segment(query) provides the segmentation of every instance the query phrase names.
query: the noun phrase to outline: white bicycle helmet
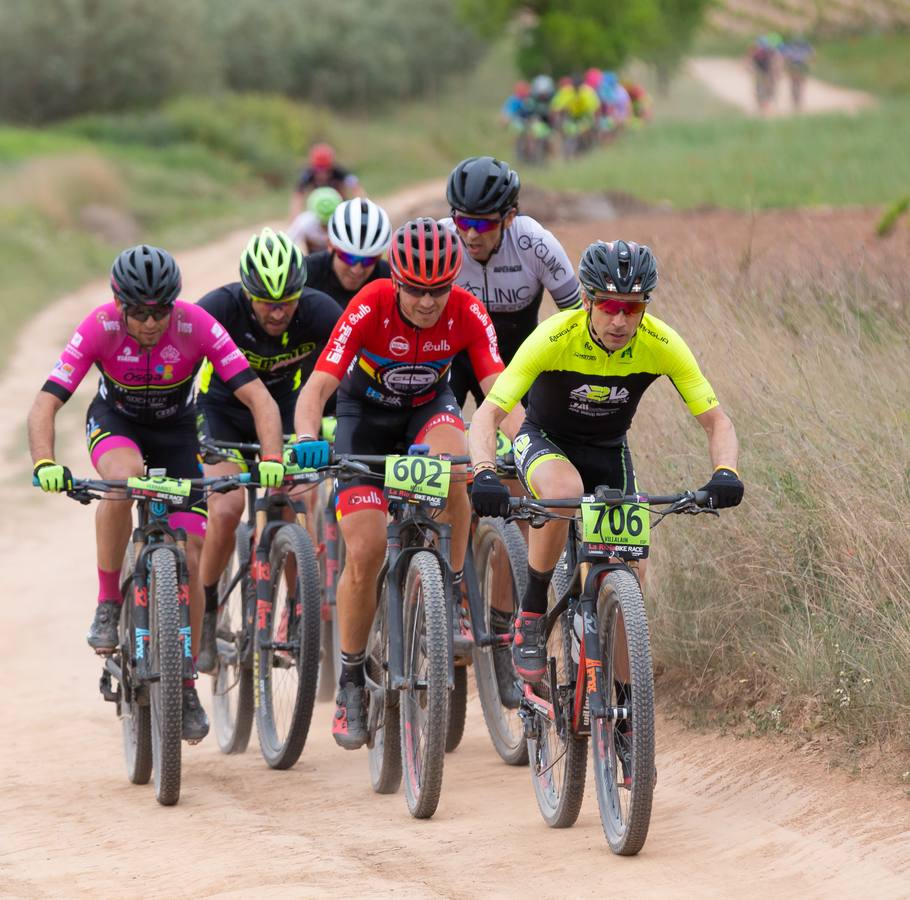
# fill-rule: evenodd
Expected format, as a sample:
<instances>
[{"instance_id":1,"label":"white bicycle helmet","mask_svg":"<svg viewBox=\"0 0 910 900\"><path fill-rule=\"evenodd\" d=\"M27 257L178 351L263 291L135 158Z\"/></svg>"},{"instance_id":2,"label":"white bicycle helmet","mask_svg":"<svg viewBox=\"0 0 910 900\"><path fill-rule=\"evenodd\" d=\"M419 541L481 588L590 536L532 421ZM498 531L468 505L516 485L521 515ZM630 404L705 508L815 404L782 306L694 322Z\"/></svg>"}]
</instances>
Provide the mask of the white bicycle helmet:
<instances>
[{"instance_id":1,"label":"white bicycle helmet","mask_svg":"<svg viewBox=\"0 0 910 900\"><path fill-rule=\"evenodd\" d=\"M371 200L358 197L341 203L335 210L328 225L329 240L334 247L350 254L361 256L381 256L391 243L391 230L389 217L385 211Z\"/></svg>"}]
</instances>

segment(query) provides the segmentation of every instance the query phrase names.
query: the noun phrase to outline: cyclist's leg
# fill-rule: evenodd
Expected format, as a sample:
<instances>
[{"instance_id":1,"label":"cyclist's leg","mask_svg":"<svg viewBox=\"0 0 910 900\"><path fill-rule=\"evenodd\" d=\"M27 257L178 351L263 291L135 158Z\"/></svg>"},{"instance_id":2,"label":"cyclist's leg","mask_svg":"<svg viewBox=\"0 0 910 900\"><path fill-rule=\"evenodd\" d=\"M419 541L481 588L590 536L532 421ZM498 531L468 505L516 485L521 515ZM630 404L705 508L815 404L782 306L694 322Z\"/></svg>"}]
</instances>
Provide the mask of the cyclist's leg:
<instances>
[{"instance_id":1,"label":"cyclist's leg","mask_svg":"<svg viewBox=\"0 0 910 900\"><path fill-rule=\"evenodd\" d=\"M109 499L101 500L96 509L96 543L98 594L94 618L87 636L88 644L98 652L108 652L116 646L118 640L117 629L123 599L120 588L121 566L132 528L131 504L110 494ZM139 442L130 422L117 414L96 396L87 413L87 442L92 463L102 478L119 480L143 474L144 465Z\"/></svg>"}]
</instances>

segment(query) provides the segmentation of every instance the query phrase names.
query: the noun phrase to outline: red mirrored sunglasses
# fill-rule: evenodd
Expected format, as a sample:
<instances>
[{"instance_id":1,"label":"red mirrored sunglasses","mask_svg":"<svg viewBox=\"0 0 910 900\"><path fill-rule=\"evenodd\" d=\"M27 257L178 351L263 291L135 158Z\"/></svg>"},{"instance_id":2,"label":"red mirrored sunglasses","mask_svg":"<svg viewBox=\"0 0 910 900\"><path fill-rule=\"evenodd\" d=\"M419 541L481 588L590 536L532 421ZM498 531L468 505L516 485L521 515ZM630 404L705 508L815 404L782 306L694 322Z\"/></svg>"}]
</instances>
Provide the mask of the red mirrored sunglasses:
<instances>
[{"instance_id":1,"label":"red mirrored sunglasses","mask_svg":"<svg viewBox=\"0 0 910 900\"><path fill-rule=\"evenodd\" d=\"M644 312L648 304L647 301L630 301L620 300L615 297L601 297L595 295L592 299L597 308L608 315L613 316L621 312L628 316L636 316Z\"/></svg>"}]
</instances>

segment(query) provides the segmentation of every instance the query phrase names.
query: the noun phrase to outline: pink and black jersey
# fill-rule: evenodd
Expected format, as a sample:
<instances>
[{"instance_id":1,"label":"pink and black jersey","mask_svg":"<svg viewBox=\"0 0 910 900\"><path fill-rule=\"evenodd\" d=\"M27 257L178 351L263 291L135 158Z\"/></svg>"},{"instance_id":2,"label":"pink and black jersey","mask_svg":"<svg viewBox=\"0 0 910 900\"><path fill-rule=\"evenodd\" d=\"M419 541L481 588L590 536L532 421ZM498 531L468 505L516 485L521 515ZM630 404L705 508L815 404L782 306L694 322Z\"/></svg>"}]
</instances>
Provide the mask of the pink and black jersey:
<instances>
[{"instance_id":1,"label":"pink and black jersey","mask_svg":"<svg viewBox=\"0 0 910 900\"><path fill-rule=\"evenodd\" d=\"M335 328L315 367L341 380L340 392L390 408L409 408L429 402L446 386L453 357L461 350L467 351L478 380L503 371L494 328L480 300L457 286L453 288L439 321L431 328L419 329L404 320L399 312L395 289L390 279L379 279L365 285L350 302Z\"/></svg>"},{"instance_id":2,"label":"pink and black jersey","mask_svg":"<svg viewBox=\"0 0 910 900\"><path fill-rule=\"evenodd\" d=\"M66 402L95 363L101 374L98 396L123 416L143 424L178 418L192 407L194 377L203 359L208 358L219 376L232 391L256 378L245 358L223 326L199 306L178 301L174 305L167 330L155 347L145 352L128 333L123 319L113 302L97 307L80 323L42 388Z\"/></svg>"}]
</instances>

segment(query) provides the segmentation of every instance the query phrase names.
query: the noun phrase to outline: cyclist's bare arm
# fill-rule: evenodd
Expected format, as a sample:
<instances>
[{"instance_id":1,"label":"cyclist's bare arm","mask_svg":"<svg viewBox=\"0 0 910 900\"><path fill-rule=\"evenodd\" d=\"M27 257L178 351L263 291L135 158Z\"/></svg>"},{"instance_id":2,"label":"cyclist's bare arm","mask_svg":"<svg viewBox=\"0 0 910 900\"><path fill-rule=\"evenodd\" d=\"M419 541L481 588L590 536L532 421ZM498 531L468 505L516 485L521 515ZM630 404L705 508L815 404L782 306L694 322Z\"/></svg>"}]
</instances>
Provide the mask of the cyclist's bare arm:
<instances>
[{"instance_id":1,"label":"cyclist's bare arm","mask_svg":"<svg viewBox=\"0 0 910 900\"><path fill-rule=\"evenodd\" d=\"M710 456L713 468L726 467L736 470L738 459L738 442L733 424L730 419L720 406L716 406L697 416L696 419L706 432Z\"/></svg>"},{"instance_id":2,"label":"cyclist's bare arm","mask_svg":"<svg viewBox=\"0 0 910 900\"><path fill-rule=\"evenodd\" d=\"M508 414L496 407L495 407L502 415L497 419L493 429L493 446L495 450L495 443L496 428L501 427L503 432L513 441L524 420L525 414L524 408L519 402ZM488 376L478 382L485 396L490 392L498 377L499 373Z\"/></svg>"},{"instance_id":3,"label":"cyclist's bare arm","mask_svg":"<svg viewBox=\"0 0 910 900\"><path fill-rule=\"evenodd\" d=\"M339 379L328 373L316 370L310 376L299 394L295 411L295 429L298 435L305 435L316 436L320 433L321 419L325 405L329 398L336 390L340 383Z\"/></svg>"},{"instance_id":4,"label":"cyclist's bare arm","mask_svg":"<svg viewBox=\"0 0 910 900\"><path fill-rule=\"evenodd\" d=\"M260 379L256 378L238 388L234 393L237 398L249 408L252 415L262 451L263 458L271 456L281 459L283 448L282 427L279 409L268 390Z\"/></svg>"},{"instance_id":5,"label":"cyclist's bare arm","mask_svg":"<svg viewBox=\"0 0 910 900\"><path fill-rule=\"evenodd\" d=\"M496 453L496 435L497 429L506 418L507 414L498 406L486 399L477 410L471 420L471 425L468 435L470 456L473 466L483 461L494 461Z\"/></svg>"},{"instance_id":6,"label":"cyclist's bare arm","mask_svg":"<svg viewBox=\"0 0 910 900\"><path fill-rule=\"evenodd\" d=\"M56 413L63 405L63 401L49 392L41 390L37 395L29 412L27 422L29 446L33 464L43 459L54 459L55 429L54 425Z\"/></svg>"}]
</instances>

